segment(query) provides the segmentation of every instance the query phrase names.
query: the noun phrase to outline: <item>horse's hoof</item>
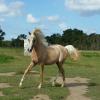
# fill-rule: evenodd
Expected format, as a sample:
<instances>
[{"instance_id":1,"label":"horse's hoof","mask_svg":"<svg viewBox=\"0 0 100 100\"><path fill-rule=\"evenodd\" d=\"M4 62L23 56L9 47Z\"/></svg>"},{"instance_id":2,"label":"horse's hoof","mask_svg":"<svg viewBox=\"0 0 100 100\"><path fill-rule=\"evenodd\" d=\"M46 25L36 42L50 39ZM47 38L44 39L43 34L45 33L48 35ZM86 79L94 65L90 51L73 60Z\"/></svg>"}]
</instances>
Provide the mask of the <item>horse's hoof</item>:
<instances>
[{"instance_id":1,"label":"horse's hoof","mask_svg":"<svg viewBox=\"0 0 100 100\"><path fill-rule=\"evenodd\" d=\"M52 86L54 87L55 86L55 82L52 82Z\"/></svg>"},{"instance_id":2,"label":"horse's hoof","mask_svg":"<svg viewBox=\"0 0 100 100\"><path fill-rule=\"evenodd\" d=\"M62 87L66 86L65 85L64 82L61 86Z\"/></svg>"},{"instance_id":3,"label":"horse's hoof","mask_svg":"<svg viewBox=\"0 0 100 100\"><path fill-rule=\"evenodd\" d=\"M38 89L41 89L42 84L39 84Z\"/></svg>"},{"instance_id":4,"label":"horse's hoof","mask_svg":"<svg viewBox=\"0 0 100 100\"><path fill-rule=\"evenodd\" d=\"M20 83L19 85L20 89L22 87L22 83Z\"/></svg>"}]
</instances>

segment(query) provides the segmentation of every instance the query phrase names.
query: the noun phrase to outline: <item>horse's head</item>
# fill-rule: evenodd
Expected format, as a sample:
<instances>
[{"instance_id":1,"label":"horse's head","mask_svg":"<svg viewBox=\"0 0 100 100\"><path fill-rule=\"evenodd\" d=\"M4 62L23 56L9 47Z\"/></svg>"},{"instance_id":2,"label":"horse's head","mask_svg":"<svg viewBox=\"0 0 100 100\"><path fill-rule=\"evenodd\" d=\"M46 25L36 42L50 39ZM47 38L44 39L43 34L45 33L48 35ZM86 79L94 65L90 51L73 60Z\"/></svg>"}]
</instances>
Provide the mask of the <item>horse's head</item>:
<instances>
[{"instance_id":1,"label":"horse's head","mask_svg":"<svg viewBox=\"0 0 100 100\"><path fill-rule=\"evenodd\" d=\"M29 41L29 46L28 51L31 52L34 46L41 44L40 45L48 46L48 43L47 43L45 38L41 30L39 29L35 29L31 34L29 31L28 43Z\"/></svg>"},{"instance_id":2,"label":"horse's head","mask_svg":"<svg viewBox=\"0 0 100 100\"><path fill-rule=\"evenodd\" d=\"M42 33L40 29L35 29L31 34L29 31L28 43L29 41L29 46L28 51L31 52L34 46L35 44L36 46L36 41L37 41L39 37L39 36L37 35Z\"/></svg>"},{"instance_id":3,"label":"horse's head","mask_svg":"<svg viewBox=\"0 0 100 100\"><path fill-rule=\"evenodd\" d=\"M29 35L27 41L28 39L28 51L31 52L33 48L34 44L36 40L36 39L35 35L29 32Z\"/></svg>"}]
</instances>

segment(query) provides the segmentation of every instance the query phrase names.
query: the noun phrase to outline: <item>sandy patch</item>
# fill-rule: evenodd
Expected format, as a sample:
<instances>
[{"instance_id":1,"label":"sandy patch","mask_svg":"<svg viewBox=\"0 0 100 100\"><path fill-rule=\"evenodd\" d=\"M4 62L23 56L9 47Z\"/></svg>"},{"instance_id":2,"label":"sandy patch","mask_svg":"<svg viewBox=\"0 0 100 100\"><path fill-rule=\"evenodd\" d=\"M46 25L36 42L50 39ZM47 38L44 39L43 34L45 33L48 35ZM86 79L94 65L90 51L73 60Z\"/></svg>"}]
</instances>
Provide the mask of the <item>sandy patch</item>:
<instances>
[{"instance_id":1,"label":"sandy patch","mask_svg":"<svg viewBox=\"0 0 100 100\"><path fill-rule=\"evenodd\" d=\"M10 72L6 73L0 73L0 76L13 76L17 73L13 72ZM5 88L12 87L8 84L10 83L0 83L0 88ZM3 92L1 90L0 92L0 96L4 96Z\"/></svg>"},{"instance_id":2,"label":"sandy patch","mask_svg":"<svg viewBox=\"0 0 100 100\"><path fill-rule=\"evenodd\" d=\"M9 83L0 83L0 88L4 88L13 87L9 85Z\"/></svg>"},{"instance_id":3,"label":"sandy patch","mask_svg":"<svg viewBox=\"0 0 100 100\"><path fill-rule=\"evenodd\" d=\"M88 97L84 95L88 92L88 85L87 87L88 81L90 79L84 78L76 77L74 78L66 78L65 86L68 87L69 91L70 91L70 95L65 99L68 100L92 100ZM61 84L62 82L62 80L60 76L57 80L57 83Z\"/></svg>"},{"instance_id":4,"label":"sandy patch","mask_svg":"<svg viewBox=\"0 0 100 100\"><path fill-rule=\"evenodd\" d=\"M10 83L0 83L0 88L5 88L12 87L8 84ZM1 90L0 92L0 96L4 96L3 92Z\"/></svg>"},{"instance_id":5,"label":"sandy patch","mask_svg":"<svg viewBox=\"0 0 100 100\"><path fill-rule=\"evenodd\" d=\"M0 96L4 96L5 95L1 92L3 91L0 91Z\"/></svg>"},{"instance_id":6,"label":"sandy patch","mask_svg":"<svg viewBox=\"0 0 100 100\"><path fill-rule=\"evenodd\" d=\"M39 75L41 73L38 71L31 71L28 73L33 74Z\"/></svg>"},{"instance_id":7,"label":"sandy patch","mask_svg":"<svg viewBox=\"0 0 100 100\"><path fill-rule=\"evenodd\" d=\"M0 76L13 76L17 73L13 72L10 72L6 73L0 73Z\"/></svg>"},{"instance_id":8,"label":"sandy patch","mask_svg":"<svg viewBox=\"0 0 100 100\"><path fill-rule=\"evenodd\" d=\"M48 95L40 94L35 96L34 95L33 99L30 100L51 100Z\"/></svg>"}]
</instances>

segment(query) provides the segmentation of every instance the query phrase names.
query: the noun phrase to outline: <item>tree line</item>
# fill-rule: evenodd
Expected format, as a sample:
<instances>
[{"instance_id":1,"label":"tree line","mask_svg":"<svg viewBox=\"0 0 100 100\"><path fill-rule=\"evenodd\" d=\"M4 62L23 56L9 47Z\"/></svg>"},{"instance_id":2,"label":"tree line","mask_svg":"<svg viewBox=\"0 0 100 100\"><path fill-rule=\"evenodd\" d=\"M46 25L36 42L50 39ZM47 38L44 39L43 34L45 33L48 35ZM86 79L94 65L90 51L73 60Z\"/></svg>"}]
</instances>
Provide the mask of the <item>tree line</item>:
<instances>
[{"instance_id":1,"label":"tree line","mask_svg":"<svg viewBox=\"0 0 100 100\"><path fill-rule=\"evenodd\" d=\"M62 35L58 33L56 34L54 34L50 36L46 36L47 41L51 44L60 44L65 46L68 45L73 45L77 48L83 50L100 50L100 34L93 33L89 34L89 35L81 30L77 29L66 29L65 32L64 30Z\"/></svg>"},{"instance_id":2,"label":"tree line","mask_svg":"<svg viewBox=\"0 0 100 100\"><path fill-rule=\"evenodd\" d=\"M5 40L4 37L6 33L0 28L0 47L17 47L15 48L20 47L24 47L24 40L22 39L26 39L27 35L23 34L18 35L17 38L13 38L10 40Z\"/></svg>"},{"instance_id":3,"label":"tree line","mask_svg":"<svg viewBox=\"0 0 100 100\"><path fill-rule=\"evenodd\" d=\"M48 43L51 44L60 44L65 46L66 45L73 45L77 48L83 50L100 50L100 34L93 33L89 34L89 35L81 30L77 29L66 29L65 32L64 30L62 35L59 33L55 33L50 36L46 36L45 38L46 38ZM0 31L0 47L23 47L24 43L23 38L24 40L27 36L24 34L23 34L17 35L19 36L15 39L10 40L8 41L4 40L5 33L1 28Z\"/></svg>"}]
</instances>

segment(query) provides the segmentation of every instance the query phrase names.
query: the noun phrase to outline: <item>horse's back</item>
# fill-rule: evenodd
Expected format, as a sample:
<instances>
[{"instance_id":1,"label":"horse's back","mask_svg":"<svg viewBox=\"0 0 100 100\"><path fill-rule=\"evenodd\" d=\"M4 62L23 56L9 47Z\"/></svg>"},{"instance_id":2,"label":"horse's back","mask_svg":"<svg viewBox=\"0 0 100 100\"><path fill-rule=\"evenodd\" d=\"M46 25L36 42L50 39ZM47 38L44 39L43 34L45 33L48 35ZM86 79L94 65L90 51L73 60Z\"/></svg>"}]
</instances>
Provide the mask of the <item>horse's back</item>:
<instances>
[{"instance_id":1,"label":"horse's back","mask_svg":"<svg viewBox=\"0 0 100 100\"><path fill-rule=\"evenodd\" d=\"M65 50L64 46L58 45L50 45L52 46L48 46L47 51L47 56L46 63L48 64L52 63L50 64L60 62L66 59L67 53L66 48Z\"/></svg>"}]
</instances>

